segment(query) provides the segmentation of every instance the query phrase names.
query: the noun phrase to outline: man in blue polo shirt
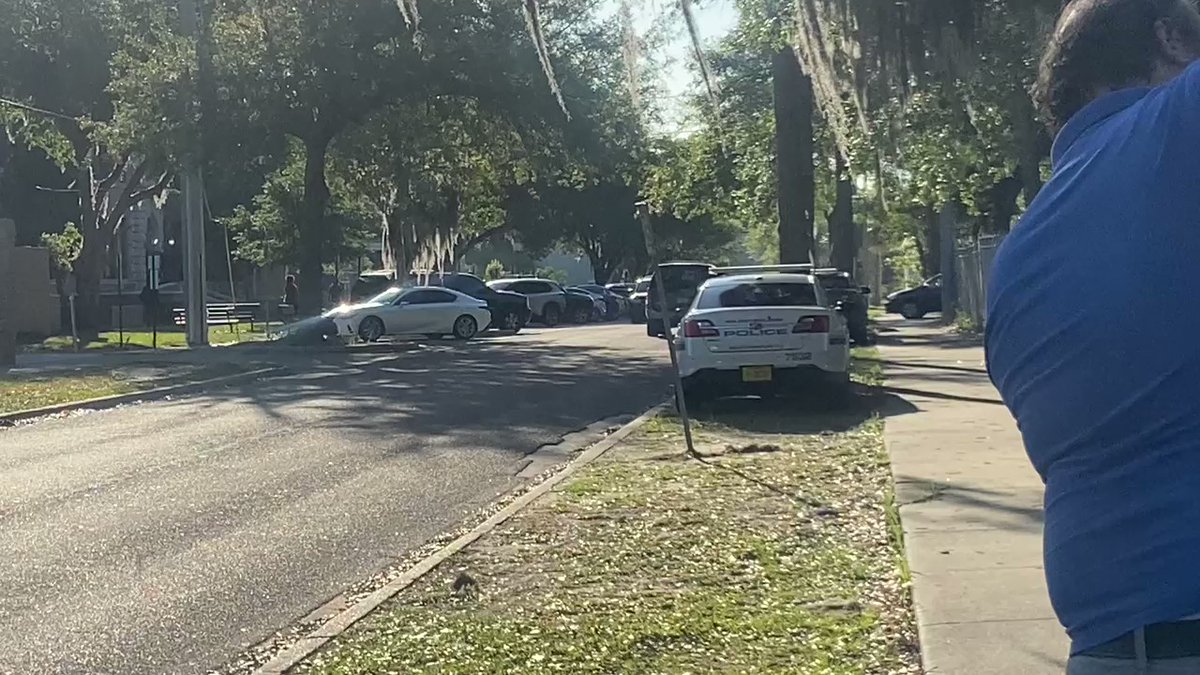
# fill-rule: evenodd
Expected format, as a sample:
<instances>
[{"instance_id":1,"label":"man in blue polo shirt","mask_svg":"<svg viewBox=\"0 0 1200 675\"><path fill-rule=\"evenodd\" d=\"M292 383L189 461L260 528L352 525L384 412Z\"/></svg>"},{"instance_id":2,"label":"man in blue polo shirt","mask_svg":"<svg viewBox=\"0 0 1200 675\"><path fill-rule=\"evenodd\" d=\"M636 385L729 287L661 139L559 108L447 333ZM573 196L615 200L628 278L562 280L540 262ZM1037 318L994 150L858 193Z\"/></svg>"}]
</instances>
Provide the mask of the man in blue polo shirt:
<instances>
[{"instance_id":1,"label":"man in blue polo shirt","mask_svg":"<svg viewBox=\"0 0 1200 675\"><path fill-rule=\"evenodd\" d=\"M1030 459L1045 482L1045 569L1052 603L1072 642L1069 674L1200 673L1200 62L1200 16L1190 0L1075 0L1065 8L1042 65L1036 94L1057 137L1052 152L1053 176L1001 247L992 274L986 332L989 374L1018 422Z\"/></svg>"}]
</instances>

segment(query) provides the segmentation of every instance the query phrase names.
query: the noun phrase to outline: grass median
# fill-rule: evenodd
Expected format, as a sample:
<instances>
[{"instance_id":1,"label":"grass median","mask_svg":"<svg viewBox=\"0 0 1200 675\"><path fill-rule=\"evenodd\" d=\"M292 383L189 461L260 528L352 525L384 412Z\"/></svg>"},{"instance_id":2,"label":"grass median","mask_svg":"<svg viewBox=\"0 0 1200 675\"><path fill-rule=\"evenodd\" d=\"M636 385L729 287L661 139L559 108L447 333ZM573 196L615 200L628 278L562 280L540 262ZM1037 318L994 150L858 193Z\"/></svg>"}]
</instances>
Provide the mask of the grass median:
<instances>
[{"instance_id":1,"label":"grass median","mask_svg":"<svg viewBox=\"0 0 1200 675\"><path fill-rule=\"evenodd\" d=\"M144 330L116 331L106 331L101 333L94 339L80 345L80 350L148 349L156 345L161 349L181 349L187 347L186 334L172 325L169 329L160 329L156 339L153 332ZM269 329L261 323L232 326L213 326L209 328L209 343L215 346L264 341L269 338L269 330L277 330L284 324L273 322ZM37 343L24 346L25 352L45 352L72 351L75 347L73 339L69 336L54 336Z\"/></svg>"},{"instance_id":2,"label":"grass median","mask_svg":"<svg viewBox=\"0 0 1200 675\"><path fill-rule=\"evenodd\" d=\"M820 417L756 401L735 403L704 414L695 431L702 459L684 458L680 425L672 418L658 418L485 538L452 558L302 667L301 672L335 675L370 673L653 673L738 672L839 674L920 672L914 625L894 523L889 522L890 473L882 444L882 424L866 411Z\"/></svg>"},{"instance_id":3,"label":"grass median","mask_svg":"<svg viewBox=\"0 0 1200 675\"><path fill-rule=\"evenodd\" d=\"M167 386L192 383L244 371L243 367L233 364L181 365L160 365L149 364L113 369L84 369L35 373L14 373L0 374L0 414L22 411L110 396L134 393Z\"/></svg>"}]
</instances>

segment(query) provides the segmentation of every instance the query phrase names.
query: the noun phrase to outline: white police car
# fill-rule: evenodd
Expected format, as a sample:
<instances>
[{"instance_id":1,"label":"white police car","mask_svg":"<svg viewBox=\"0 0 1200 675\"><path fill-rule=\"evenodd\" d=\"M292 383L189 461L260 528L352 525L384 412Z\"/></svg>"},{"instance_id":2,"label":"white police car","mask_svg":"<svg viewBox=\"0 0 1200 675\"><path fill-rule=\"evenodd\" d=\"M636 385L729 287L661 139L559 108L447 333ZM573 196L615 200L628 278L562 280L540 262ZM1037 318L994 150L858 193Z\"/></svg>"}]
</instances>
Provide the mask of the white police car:
<instances>
[{"instance_id":1,"label":"white police car","mask_svg":"<svg viewBox=\"0 0 1200 675\"><path fill-rule=\"evenodd\" d=\"M685 397L708 398L728 395L826 391L840 395L849 390L849 339L846 320L838 309L830 306L821 287L809 273L754 273L715 277L701 285L693 303L681 321L675 337Z\"/></svg>"}]
</instances>

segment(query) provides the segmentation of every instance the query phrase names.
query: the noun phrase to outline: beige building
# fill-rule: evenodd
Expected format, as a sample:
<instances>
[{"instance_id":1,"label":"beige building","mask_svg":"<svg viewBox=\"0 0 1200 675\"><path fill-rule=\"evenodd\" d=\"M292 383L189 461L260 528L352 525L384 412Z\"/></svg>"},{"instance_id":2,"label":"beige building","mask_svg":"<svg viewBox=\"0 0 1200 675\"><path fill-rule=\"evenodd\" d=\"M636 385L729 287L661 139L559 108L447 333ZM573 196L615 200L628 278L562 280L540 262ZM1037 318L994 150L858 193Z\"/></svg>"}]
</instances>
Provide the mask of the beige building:
<instances>
[{"instance_id":1,"label":"beige building","mask_svg":"<svg viewBox=\"0 0 1200 675\"><path fill-rule=\"evenodd\" d=\"M51 274L49 252L46 248L16 247L10 252L9 269L4 270L5 278L0 281L8 285L8 318L11 327L17 334L43 337L60 333L60 306Z\"/></svg>"}]
</instances>

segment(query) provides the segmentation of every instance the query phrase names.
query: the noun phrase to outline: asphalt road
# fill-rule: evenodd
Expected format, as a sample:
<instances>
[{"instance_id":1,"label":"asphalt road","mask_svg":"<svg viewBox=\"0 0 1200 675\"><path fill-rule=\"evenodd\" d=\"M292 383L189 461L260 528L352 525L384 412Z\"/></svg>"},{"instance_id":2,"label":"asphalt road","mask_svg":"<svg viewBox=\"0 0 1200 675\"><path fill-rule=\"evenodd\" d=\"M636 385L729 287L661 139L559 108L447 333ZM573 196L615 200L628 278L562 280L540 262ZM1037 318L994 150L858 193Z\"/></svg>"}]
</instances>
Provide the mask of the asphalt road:
<instances>
[{"instance_id":1,"label":"asphalt road","mask_svg":"<svg viewBox=\"0 0 1200 675\"><path fill-rule=\"evenodd\" d=\"M526 454L600 418L641 411L666 397L668 380L663 342L645 337L640 326L614 325L527 331L521 335L462 344L446 342L404 352L312 356L291 364L294 374L198 395L51 420L0 431L0 641L0 673L197 673L215 667L441 532L518 485Z\"/></svg>"}]
</instances>

